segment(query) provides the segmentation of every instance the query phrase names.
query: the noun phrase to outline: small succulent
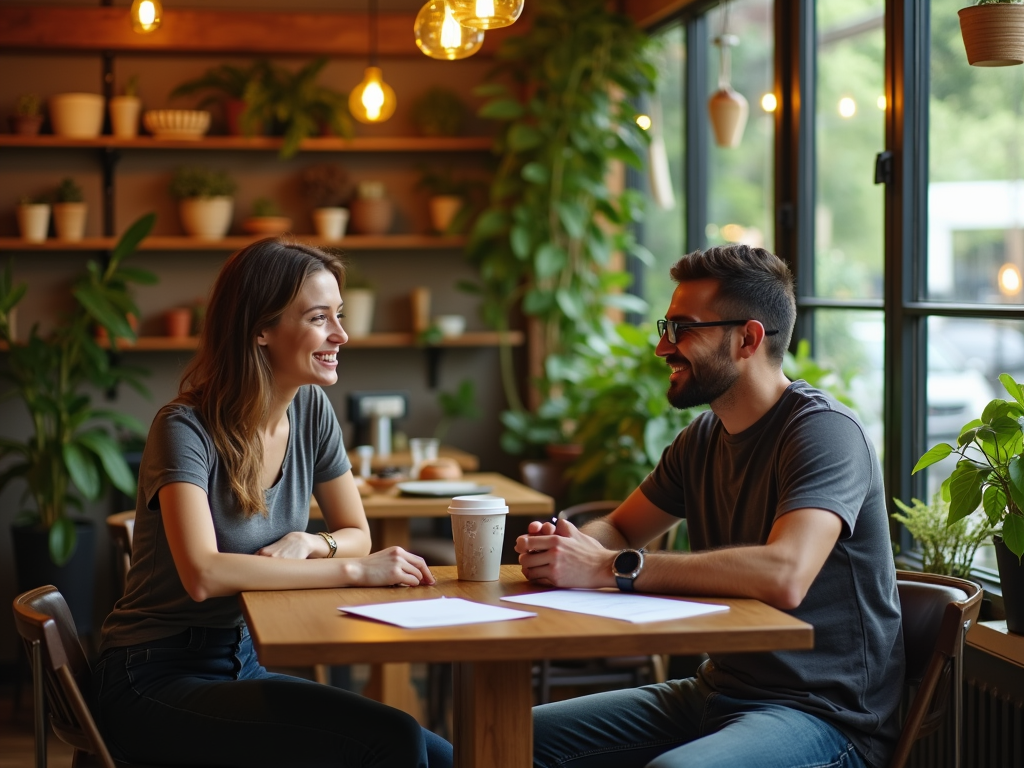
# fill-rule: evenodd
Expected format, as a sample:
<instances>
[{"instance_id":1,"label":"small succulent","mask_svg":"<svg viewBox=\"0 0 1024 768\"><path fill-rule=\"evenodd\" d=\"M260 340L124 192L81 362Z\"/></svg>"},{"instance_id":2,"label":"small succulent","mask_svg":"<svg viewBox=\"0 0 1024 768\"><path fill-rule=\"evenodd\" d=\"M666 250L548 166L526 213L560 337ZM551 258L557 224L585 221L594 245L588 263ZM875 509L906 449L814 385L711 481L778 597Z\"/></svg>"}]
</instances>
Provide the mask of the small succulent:
<instances>
[{"instance_id":1,"label":"small succulent","mask_svg":"<svg viewBox=\"0 0 1024 768\"><path fill-rule=\"evenodd\" d=\"M204 197L232 196L237 188L237 184L226 172L197 167L183 167L176 172L169 187L170 194L177 200Z\"/></svg>"},{"instance_id":2,"label":"small succulent","mask_svg":"<svg viewBox=\"0 0 1024 768\"><path fill-rule=\"evenodd\" d=\"M260 197L253 201L252 208L252 216L257 218L268 217L280 217L282 214L274 202L270 198L264 197Z\"/></svg>"},{"instance_id":3,"label":"small succulent","mask_svg":"<svg viewBox=\"0 0 1024 768\"><path fill-rule=\"evenodd\" d=\"M69 177L63 179L56 191L55 200L59 203L79 203L84 201L84 196L81 186L73 179Z\"/></svg>"},{"instance_id":4,"label":"small succulent","mask_svg":"<svg viewBox=\"0 0 1024 768\"><path fill-rule=\"evenodd\" d=\"M15 114L19 117L35 117L41 115L41 99L37 94L31 93L19 95L15 103Z\"/></svg>"},{"instance_id":5,"label":"small succulent","mask_svg":"<svg viewBox=\"0 0 1024 768\"><path fill-rule=\"evenodd\" d=\"M314 207L334 207L347 205L352 195L352 186L347 173L341 165L334 163L325 163L309 166L301 172L301 182L303 194L307 201Z\"/></svg>"}]
</instances>

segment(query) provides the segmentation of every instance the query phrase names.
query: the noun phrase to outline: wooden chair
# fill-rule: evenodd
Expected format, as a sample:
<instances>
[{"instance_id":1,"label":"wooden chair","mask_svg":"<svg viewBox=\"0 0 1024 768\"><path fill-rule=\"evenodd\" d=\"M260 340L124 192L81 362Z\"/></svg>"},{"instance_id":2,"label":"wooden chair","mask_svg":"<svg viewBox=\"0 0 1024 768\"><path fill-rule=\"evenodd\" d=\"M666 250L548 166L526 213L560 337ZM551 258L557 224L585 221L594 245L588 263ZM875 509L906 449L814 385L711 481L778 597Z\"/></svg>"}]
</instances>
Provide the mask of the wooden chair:
<instances>
[{"instance_id":1,"label":"wooden chair","mask_svg":"<svg viewBox=\"0 0 1024 768\"><path fill-rule=\"evenodd\" d=\"M661 656L638 655L634 656L601 658L585 660L542 660L534 667L535 693L538 704L549 703L552 688L558 686L637 686L650 682L665 681L665 663ZM574 505L562 510L561 515L578 527L592 520L605 515L617 508L621 501L601 500Z\"/></svg>"},{"instance_id":2,"label":"wooden chair","mask_svg":"<svg viewBox=\"0 0 1024 768\"><path fill-rule=\"evenodd\" d=\"M15 597L13 608L16 629L22 638L32 666L34 699L36 767L46 767L46 751L45 710L49 703L50 723L54 732L59 738L74 747L73 766L98 764L106 768L132 768L129 764L113 761L86 702L91 686L92 671L81 645L73 619L64 598L54 586L44 586ZM94 756L93 763L87 762L87 756Z\"/></svg>"},{"instance_id":3,"label":"wooden chair","mask_svg":"<svg viewBox=\"0 0 1024 768\"><path fill-rule=\"evenodd\" d=\"M948 719L951 698L955 768L961 765L963 714L962 698L963 690L962 663L966 632L979 616L982 588L971 581L953 577L897 570L897 583L901 604L906 662L906 685L916 689L903 724L902 732L889 768L904 768L915 742L939 729Z\"/></svg>"}]
</instances>

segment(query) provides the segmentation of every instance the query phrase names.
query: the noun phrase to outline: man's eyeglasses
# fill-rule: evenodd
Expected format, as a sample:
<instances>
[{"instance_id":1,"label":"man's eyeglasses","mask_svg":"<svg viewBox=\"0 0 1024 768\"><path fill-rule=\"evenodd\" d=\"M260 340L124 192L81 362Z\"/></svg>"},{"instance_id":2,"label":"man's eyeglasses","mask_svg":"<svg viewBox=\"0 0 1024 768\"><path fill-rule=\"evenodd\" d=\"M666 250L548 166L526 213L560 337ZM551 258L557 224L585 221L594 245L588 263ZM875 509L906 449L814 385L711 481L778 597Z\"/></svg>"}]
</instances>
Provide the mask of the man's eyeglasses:
<instances>
[{"instance_id":1,"label":"man's eyeglasses","mask_svg":"<svg viewBox=\"0 0 1024 768\"><path fill-rule=\"evenodd\" d=\"M708 327L737 326L745 325L750 320L727 320L707 322L677 322L659 318L657 325L659 336L665 336L667 331L668 341L673 344L677 343L679 338L692 329ZM777 334L779 330L766 330L764 335L769 336Z\"/></svg>"}]
</instances>

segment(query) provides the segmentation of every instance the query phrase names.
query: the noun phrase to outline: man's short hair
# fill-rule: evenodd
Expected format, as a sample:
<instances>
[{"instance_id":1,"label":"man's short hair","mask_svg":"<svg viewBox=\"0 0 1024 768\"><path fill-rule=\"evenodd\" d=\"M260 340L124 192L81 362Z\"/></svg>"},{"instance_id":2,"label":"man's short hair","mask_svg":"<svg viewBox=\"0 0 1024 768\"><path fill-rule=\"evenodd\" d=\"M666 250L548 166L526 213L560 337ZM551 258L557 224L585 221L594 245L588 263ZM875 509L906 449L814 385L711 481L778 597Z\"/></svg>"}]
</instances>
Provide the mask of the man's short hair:
<instances>
[{"instance_id":1,"label":"man's short hair","mask_svg":"<svg viewBox=\"0 0 1024 768\"><path fill-rule=\"evenodd\" d=\"M678 283L711 278L718 281L719 286L715 300L715 310L725 319L754 319L762 323L766 330L779 330L776 335L766 337L764 342L770 359L780 364L790 343L796 316L796 306L792 273L784 261L774 254L764 249L745 245L724 245L686 254L675 263L670 271L671 277Z\"/></svg>"}]
</instances>

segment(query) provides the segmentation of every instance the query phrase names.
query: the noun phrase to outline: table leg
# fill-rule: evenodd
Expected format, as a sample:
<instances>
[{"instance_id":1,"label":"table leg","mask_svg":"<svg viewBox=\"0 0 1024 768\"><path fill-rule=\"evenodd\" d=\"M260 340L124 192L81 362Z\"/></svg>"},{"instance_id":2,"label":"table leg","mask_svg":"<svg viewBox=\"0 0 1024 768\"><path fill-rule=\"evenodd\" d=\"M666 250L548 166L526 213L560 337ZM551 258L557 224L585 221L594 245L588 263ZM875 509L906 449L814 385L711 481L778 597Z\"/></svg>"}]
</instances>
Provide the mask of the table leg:
<instances>
[{"instance_id":1,"label":"table leg","mask_svg":"<svg viewBox=\"0 0 1024 768\"><path fill-rule=\"evenodd\" d=\"M501 661L495 662L457 663L453 664L453 715L455 768L531 768L533 751L531 661Z\"/></svg>"},{"instance_id":2,"label":"table leg","mask_svg":"<svg viewBox=\"0 0 1024 768\"><path fill-rule=\"evenodd\" d=\"M426 724L426 718L418 696L411 682L411 665L407 663L400 664L371 664L370 677L363 692L365 696L402 710L412 715L422 724ZM404 518L382 518L372 521L375 527L375 551L398 545L408 550L409 542L409 521Z\"/></svg>"}]
</instances>

